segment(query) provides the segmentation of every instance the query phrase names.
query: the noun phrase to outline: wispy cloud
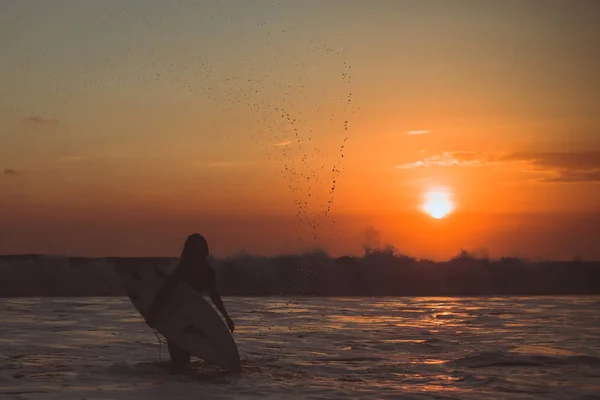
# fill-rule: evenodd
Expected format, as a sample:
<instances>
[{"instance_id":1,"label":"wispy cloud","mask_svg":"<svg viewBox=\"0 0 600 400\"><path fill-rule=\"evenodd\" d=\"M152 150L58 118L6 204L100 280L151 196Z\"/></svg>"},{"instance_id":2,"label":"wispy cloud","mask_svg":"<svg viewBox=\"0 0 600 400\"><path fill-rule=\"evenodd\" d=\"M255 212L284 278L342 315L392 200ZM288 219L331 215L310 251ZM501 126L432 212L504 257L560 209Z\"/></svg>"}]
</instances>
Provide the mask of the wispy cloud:
<instances>
[{"instance_id":1,"label":"wispy cloud","mask_svg":"<svg viewBox=\"0 0 600 400\"><path fill-rule=\"evenodd\" d=\"M5 169L2 171L2 175L11 176L17 176L21 174L19 171L12 169Z\"/></svg>"},{"instance_id":2,"label":"wispy cloud","mask_svg":"<svg viewBox=\"0 0 600 400\"><path fill-rule=\"evenodd\" d=\"M88 160L91 157L85 156L67 156L59 159L58 161L63 162L76 162Z\"/></svg>"},{"instance_id":3,"label":"wispy cloud","mask_svg":"<svg viewBox=\"0 0 600 400\"><path fill-rule=\"evenodd\" d=\"M439 167L479 167L492 164L521 169L522 171L539 174L539 182L567 183L582 182L595 182L600 183L600 151L572 152L518 152L506 154L493 154L468 151L454 151L428 157L412 162L397 165L396 168L403 169L409 169Z\"/></svg>"},{"instance_id":4,"label":"wispy cloud","mask_svg":"<svg viewBox=\"0 0 600 400\"><path fill-rule=\"evenodd\" d=\"M272 146L276 147L284 147L289 145L293 142L289 141L284 141L277 143Z\"/></svg>"},{"instance_id":5,"label":"wispy cloud","mask_svg":"<svg viewBox=\"0 0 600 400\"><path fill-rule=\"evenodd\" d=\"M411 162L395 166L401 169L425 168L437 166L441 167L458 166L478 166L488 162L483 154L466 151L457 151L453 152L445 152L440 155L436 155L412 162Z\"/></svg>"},{"instance_id":6,"label":"wispy cloud","mask_svg":"<svg viewBox=\"0 0 600 400\"><path fill-rule=\"evenodd\" d=\"M235 167L240 165L241 163L238 161L231 160L233 161L220 161L210 162L202 164L203 166L217 168L222 168Z\"/></svg>"},{"instance_id":7,"label":"wispy cloud","mask_svg":"<svg viewBox=\"0 0 600 400\"><path fill-rule=\"evenodd\" d=\"M554 168L562 169L585 170L591 170L600 169L600 151L586 151L584 152L521 152L509 154L502 157L502 160L526 161L530 163L534 166L541 169Z\"/></svg>"},{"instance_id":8,"label":"wispy cloud","mask_svg":"<svg viewBox=\"0 0 600 400\"><path fill-rule=\"evenodd\" d=\"M523 152L510 154L501 158L503 161L524 163L531 172L539 172L546 175L539 180L543 182L565 183L584 182L591 182L600 183L600 151L583 151L579 152Z\"/></svg>"},{"instance_id":9,"label":"wispy cloud","mask_svg":"<svg viewBox=\"0 0 600 400\"><path fill-rule=\"evenodd\" d=\"M430 131L428 130L412 130L405 132L409 135L421 135L430 133Z\"/></svg>"},{"instance_id":10,"label":"wispy cloud","mask_svg":"<svg viewBox=\"0 0 600 400\"><path fill-rule=\"evenodd\" d=\"M595 169L597 170L581 171L559 170L554 176L550 176L542 179L543 182L558 183L600 183L600 169Z\"/></svg>"},{"instance_id":11,"label":"wispy cloud","mask_svg":"<svg viewBox=\"0 0 600 400\"><path fill-rule=\"evenodd\" d=\"M49 118L37 115L32 115L34 116L28 116L22 119L21 122L25 124L46 125L58 125L59 123L58 119L53 118Z\"/></svg>"}]
</instances>

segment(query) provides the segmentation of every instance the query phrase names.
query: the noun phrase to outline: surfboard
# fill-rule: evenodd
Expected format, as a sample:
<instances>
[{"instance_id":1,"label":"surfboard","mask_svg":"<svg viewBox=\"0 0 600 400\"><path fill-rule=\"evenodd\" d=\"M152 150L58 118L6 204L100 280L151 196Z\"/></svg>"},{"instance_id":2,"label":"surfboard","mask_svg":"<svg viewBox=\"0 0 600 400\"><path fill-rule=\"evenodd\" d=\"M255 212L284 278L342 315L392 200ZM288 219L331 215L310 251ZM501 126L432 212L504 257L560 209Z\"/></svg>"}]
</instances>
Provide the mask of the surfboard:
<instances>
[{"instance_id":1,"label":"surfboard","mask_svg":"<svg viewBox=\"0 0 600 400\"><path fill-rule=\"evenodd\" d=\"M181 283L172 293L165 305L158 313L153 328L165 337L193 355L211 364L215 364L229 370L238 371L242 368L237 346L228 328L219 314L204 298L201 294L185 283ZM155 266L141 265L118 265L114 268L122 280L130 300L139 313L145 318L148 310L157 292L169 275Z\"/></svg>"}]
</instances>

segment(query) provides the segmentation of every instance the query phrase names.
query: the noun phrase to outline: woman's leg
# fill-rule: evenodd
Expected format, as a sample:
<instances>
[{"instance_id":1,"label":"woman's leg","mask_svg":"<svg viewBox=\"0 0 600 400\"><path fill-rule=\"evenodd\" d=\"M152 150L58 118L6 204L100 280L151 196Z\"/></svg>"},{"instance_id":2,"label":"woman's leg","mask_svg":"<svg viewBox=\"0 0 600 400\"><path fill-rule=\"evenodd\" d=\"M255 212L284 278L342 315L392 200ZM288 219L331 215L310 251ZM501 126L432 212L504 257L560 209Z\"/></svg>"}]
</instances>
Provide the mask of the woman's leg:
<instances>
[{"instance_id":1,"label":"woman's leg","mask_svg":"<svg viewBox=\"0 0 600 400\"><path fill-rule=\"evenodd\" d=\"M168 348L170 354L171 360L171 368L175 371L179 371L184 369L190 362L190 353L189 353L182 349L170 340L167 340Z\"/></svg>"}]
</instances>

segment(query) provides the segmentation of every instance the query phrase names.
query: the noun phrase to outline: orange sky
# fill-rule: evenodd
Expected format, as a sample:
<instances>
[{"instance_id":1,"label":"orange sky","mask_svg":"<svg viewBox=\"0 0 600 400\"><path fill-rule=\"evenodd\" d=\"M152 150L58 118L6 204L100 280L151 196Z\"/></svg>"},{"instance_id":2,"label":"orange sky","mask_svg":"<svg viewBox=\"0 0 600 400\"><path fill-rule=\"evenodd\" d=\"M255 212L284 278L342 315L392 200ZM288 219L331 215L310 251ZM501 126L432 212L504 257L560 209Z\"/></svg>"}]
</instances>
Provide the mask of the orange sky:
<instances>
[{"instance_id":1,"label":"orange sky","mask_svg":"<svg viewBox=\"0 0 600 400\"><path fill-rule=\"evenodd\" d=\"M359 254L373 226L381 244L392 243L404 252L418 257L447 258L463 248L486 251L493 256L508 255L536 258L599 258L600 170L600 30L594 17L600 10L597 2L412 2L277 2L170 5L159 1L85 4L67 0L55 2L8 3L0 5L0 94L0 251L94 255L175 255L188 232L204 232L217 256L239 252L273 254L320 246L335 254ZM439 186L450 190L455 211L443 219L433 219L420 210L424 193Z\"/></svg>"}]
</instances>

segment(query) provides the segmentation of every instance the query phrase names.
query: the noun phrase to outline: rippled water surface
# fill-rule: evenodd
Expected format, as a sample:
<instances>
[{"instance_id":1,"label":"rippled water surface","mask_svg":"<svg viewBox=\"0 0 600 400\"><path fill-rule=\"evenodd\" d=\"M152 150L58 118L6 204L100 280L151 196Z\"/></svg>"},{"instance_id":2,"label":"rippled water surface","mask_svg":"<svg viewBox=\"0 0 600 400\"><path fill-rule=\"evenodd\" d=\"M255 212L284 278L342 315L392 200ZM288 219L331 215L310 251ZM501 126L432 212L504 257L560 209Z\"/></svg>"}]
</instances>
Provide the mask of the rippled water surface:
<instances>
[{"instance_id":1,"label":"rippled water surface","mask_svg":"<svg viewBox=\"0 0 600 400\"><path fill-rule=\"evenodd\" d=\"M230 374L196 360L188 373L173 376L167 367L168 353L126 298L0 299L0 392L3 398L26 399L64 398L91 399L267 398L464 399L600 399L600 297L500 297L486 298L226 298L225 302L237 326L235 334L244 362L241 374Z\"/></svg>"}]
</instances>

